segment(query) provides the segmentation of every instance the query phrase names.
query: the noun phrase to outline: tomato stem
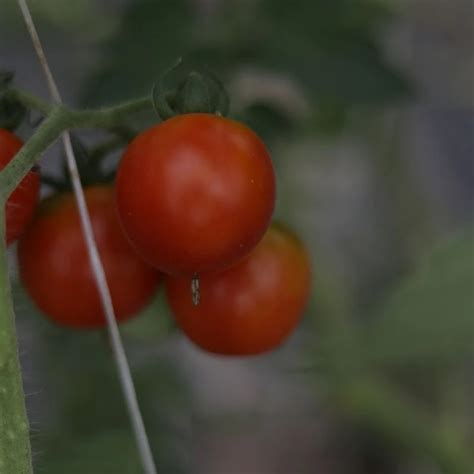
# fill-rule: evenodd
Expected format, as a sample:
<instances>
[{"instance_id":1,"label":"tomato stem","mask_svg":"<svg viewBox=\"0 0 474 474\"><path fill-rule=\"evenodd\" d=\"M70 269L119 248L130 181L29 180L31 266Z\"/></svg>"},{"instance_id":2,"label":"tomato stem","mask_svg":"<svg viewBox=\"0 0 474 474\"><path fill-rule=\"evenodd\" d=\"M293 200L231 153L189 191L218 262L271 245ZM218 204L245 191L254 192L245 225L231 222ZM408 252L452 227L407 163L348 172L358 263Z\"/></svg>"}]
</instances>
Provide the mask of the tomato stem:
<instances>
[{"instance_id":1,"label":"tomato stem","mask_svg":"<svg viewBox=\"0 0 474 474\"><path fill-rule=\"evenodd\" d=\"M64 106L37 31L26 0L17 1L46 80L51 97L55 104L47 118L0 175L0 196L5 204L9 195L17 186L42 152L61 135L65 153L66 161L79 213L84 238L86 242L89 258L107 322L108 333L111 341L118 374L143 467L144 474L156 474L156 468L137 398L127 358L118 328L109 288L105 276L105 272L94 237L91 220L85 199L69 129L84 126L93 126L107 128L117 127L124 115L146 105L146 100L124 104L92 113L88 111L74 111Z\"/></svg>"},{"instance_id":2,"label":"tomato stem","mask_svg":"<svg viewBox=\"0 0 474 474\"><path fill-rule=\"evenodd\" d=\"M43 152L53 143L54 143L67 126L67 114L61 106L55 106L51 111L50 115L41 123L37 130L18 152L15 158L11 160L7 166L0 173L0 195L6 199L31 169Z\"/></svg>"},{"instance_id":3,"label":"tomato stem","mask_svg":"<svg viewBox=\"0 0 474 474\"><path fill-rule=\"evenodd\" d=\"M41 112L42 115L48 115L52 112L53 105L47 101L41 98L35 96L29 92L23 91L17 88L10 88L4 93L4 97L11 100L19 102L23 105L29 109L32 109Z\"/></svg>"},{"instance_id":4,"label":"tomato stem","mask_svg":"<svg viewBox=\"0 0 474 474\"><path fill-rule=\"evenodd\" d=\"M29 438L29 426L26 413L19 361L11 290L9 282L5 236L5 200L0 198L0 333L0 472L24 474L32 474L32 466L31 450Z\"/></svg>"},{"instance_id":5,"label":"tomato stem","mask_svg":"<svg viewBox=\"0 0 474 474\"><path fill-rule=\"evenodd\" d=\"M16 97L27 106L33 106L45 114L45 118L36 131L25 144L15 157L0 173L0 193L6 197L13 191L46 149L60 137L66 130L80 128L104 128L116 133L120 131L122 139L126 130L128 139L132 138L132 132L127 128L123 126L123 122L129 115L152 106L151 97L144 97L136 100L130 101L111 107L94 110L75 110L62 105L51 105L29 94L15 90Z\"/></svg>"}]
</instances>

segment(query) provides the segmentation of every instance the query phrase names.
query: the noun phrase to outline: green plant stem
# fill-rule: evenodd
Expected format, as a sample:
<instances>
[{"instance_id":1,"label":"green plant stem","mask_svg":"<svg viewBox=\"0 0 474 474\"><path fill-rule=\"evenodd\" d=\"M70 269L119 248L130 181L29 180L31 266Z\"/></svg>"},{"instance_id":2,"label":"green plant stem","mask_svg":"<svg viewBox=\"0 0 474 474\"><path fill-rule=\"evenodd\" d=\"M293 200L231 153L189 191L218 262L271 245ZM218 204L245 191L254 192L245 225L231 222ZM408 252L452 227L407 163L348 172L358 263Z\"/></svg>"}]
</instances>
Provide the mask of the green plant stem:
<instances>
[{"instance_id":1,"label":"green plant stem","mask_svg":"<svg viewBox=\"0 0 474 474\"><path fill-rule=\"evenodd\" d=\"M68 114L66 110L60 106L55 106L51 111L47 118L43 121L36 131L20 150L15 157L3 170L0 174L0 193L5 200L18 185L24 177L29 171L41 155L60 135L67 127L68 123Z\"/></svg>"},{"instance_id":2,"label":"green plant stem","mask_svg":"<svg viewBox=\"0 0 474 474\"><path fill-rule=\"evenodd\" d=\"M433 429L434 421L428 414L413 406L392 388L380 381L362 378L356 381L347 380L338 384L334 392L336 403L351 418L367 427L371 428L374 432L404 449L433 460L445 474L463 474L472 472L474 467L473 459L458 441L457 437L450 432Z\"/></svg>"},{"instance_id":3,"label":"green plant stem","mask_svg":"<svg viewBox=\"0 0 474 474\"><path fill-rule=\"evenodd\" d=\"M5 214L5 201L0 199L0 252L0 473L31 474L32 470L31 450L29 439L29 427L25 407L17 345L11 290L8 277L8 270L5 239L5 226L4 222Z\"/></svg>"},{"instance_id":4,"label":"green plant stem","mask_svg":"<svg viewBox=\"0 0 474 474\"><path fill-rule=\"evenodd\" d=\"M332 308L323 323L318 329L323 335L318 344L318 370L326 375L326 381L329 388L330 402L349 419L363 427L368 428L379 437L407 452L412 453L417 459L426 460L437 465L440 471L446 474L461 474L474 472L474 460L461 436L456 433L456 426L438 423L435 416L414 401L398 387L390 383L375 371L371 359L364 356L364 340L353 325L349 324L344 309L340 311Z\"/></svg>"},{"instance_id":5,"label":"green plant stem","mask_svg":"<svg viewBox=\"0 0 474 474\"><path fill-rule=\"evenodd\" d=\"M6 98L17 101L24 105L26 108L33 109L38 111L44 115L48 115L53 107L54 106L45 100L35 96L25 91L19 90L21 89L12 88L7 90L4 94Z\"/></svg>"},{"instance_id":6,"label":"green plant stem","mask_svg":"<svg viewBox=\"0 0 474 474\"><path fill-rule=\"evenodd\" d=\"M87 109L83 110L78 110L65 107L74 123L73 128L113 128L118 126L127 119L130 115L152 107L151 95L124 102L115 106L92 110ZM50 114L55 106L40 98L19 89L11 88L4 93L6 97L19 102L28 108L36 110L46 116Z\"/></svg>"},{"instance_id":7,"label":"green plant stem","mask_svg":"<svg viewBox=\"0 0 474 474\"><path fill-rule=\"evenodd\" d=\"M35 106L39 110L46 113L46 118L10 163L0 173L0 195L6 198L18 185L41 155L65 130L79 128L100 128L112 130L120 128L127 117L142 110L152 107L151 97L144 97L115 106L96 110L74 110L61 105L53 105L46 107L42 100L21 91L14 90L15 97L27 106Z\"/></svg>"},{"instance_id":8,"label":"green plant stem","mask_svg":"<svg viewBox=\"0 0 474 474\"><path fill-rule=\"evenodd\" d=\"M67 109L69 113L69 117L71 122L71 128L100 128L112 130L123 124L130 115L137 113L148 108L153 108L150 96L146 96L141 98L110 107L93 110L77 110Z\"/></svg>"},{"instance_id":9,"label":"green plant stem","mask_svg":"<svg viewBox=\"0 0 474 474\"><path fill-rule=\"evenodd\" d=\"M32 468L28 421L26 415L14 320L14 313L7 265L5 237L5 204L12 191L16 188L45 150L60 137L64 131L74 128L100 128L113 129L122 126L124 121L129 115L152 106L150 98L144 98L96 111L87 111L73 110L61 105L53 105L20 90L13 89L6 92L10 97L14 98L29 108L36 109L46 117L35 132L10 162L0 173L0 326L0 473L31 474Z\"/></svg>"}]
</instances>

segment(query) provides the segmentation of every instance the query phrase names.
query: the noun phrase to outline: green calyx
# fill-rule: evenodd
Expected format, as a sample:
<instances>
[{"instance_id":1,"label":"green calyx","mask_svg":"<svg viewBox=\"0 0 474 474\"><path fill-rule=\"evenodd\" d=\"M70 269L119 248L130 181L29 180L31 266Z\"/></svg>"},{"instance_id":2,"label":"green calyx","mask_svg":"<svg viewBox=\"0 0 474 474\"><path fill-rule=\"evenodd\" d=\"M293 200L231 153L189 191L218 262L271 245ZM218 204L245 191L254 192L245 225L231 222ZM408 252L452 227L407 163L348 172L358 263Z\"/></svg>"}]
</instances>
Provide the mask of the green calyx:
<instances>
[{"instance_id":1,"label":"green calyx","mask_svg":"<svg viewBox=\"0 0 474 474\"><path fill-rule=\"evenodd\" d=\"M213 73L206 71L198 71L194 69L189 69L179 60L174 66L167 71L154 86L152 93L152 98L155 109L161 119L165 120L177 115L192 113L212 113L224 116L228 115L230 103L228 94L220 80Z\"/></svg>"}]
</instances>

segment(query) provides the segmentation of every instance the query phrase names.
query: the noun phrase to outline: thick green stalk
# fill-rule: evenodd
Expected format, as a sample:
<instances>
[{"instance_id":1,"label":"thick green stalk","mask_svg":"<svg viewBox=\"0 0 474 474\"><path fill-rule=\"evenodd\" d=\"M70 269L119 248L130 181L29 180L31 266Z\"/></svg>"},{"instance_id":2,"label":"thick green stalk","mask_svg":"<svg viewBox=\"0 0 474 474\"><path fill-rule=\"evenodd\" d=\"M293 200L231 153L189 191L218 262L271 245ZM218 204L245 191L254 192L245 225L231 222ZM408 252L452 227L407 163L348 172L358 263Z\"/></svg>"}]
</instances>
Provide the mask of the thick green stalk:
<instances>
[{"instance_id":1,"label":"thick green stalk","mask_svg":"<svg viewBox=\"0 0 474 474\"><path fill-rule=\"evenodd\" d=\"M73 123L72 128L113 128L119 126L128 119L130 115L153 107L152 103L151 94L143 97L127 101L117 105L98 109L89 109L79 110L71 108L63 107L67 112L68 117ZM46 116L51 114L55 106L40 98L20 89L12 88L4 92L4 96L12 100L16 100L29 109L36 110Z\"/></svg>"},{"instance_id":2,"label":"thick green stalk","mask_svg":"<svg viewBox=\"0 0 474 474\"><path fill-rule=\"evenodd\" d=\"M4 96L9 99L17 101L21 103L27 108L36 110L44 115L48 115L53 107L53 105L48 102L25 91L19 90L21 89L12 88L5 91Z\"/></svg>"},{"instance_id":3,"label":"thick green stalk","mask_svg":"<svg viewBox=\"0 0 474 474\"><path fill-rule=\"evenodd\" d=\"M152 108L152 104L151 95L146 96L114 106L93 110L70 110L72 124L72 128L95 128L112 129L120 125L133 114L144 110Z\"/></svg>"},{"instance_id":4,"label":"thick green stalk","mask_svg":"<svg viewBox=\"0 0 474 474\"><path fill-rule=\"evenodd\" d=\"M12 161L0 173L0 195L6 198L16 187L46 149L67 129L82 128L94 128L115 129L121 126L128 115L153 107L150 97L144 97L115 106L94 110L73 110L61 105L46 106L41 100L15 89L15 97L26 105L31 106L36 105L39 110L47 113L46 119L41 124L37 130L25 144Z\"/></svg>"},{"instance_id":5,"label":"thick green stalk","mask_svg":"<svg viewBox=\"0 0 474 474\"><path fill-rule=\"evenodd\" d=\"M32 474L32 468L28 421L26 415L15 327L15 320L7 264L5 237L5 204L10 194L18 185L46 149L68 129L94 127L112 129L122 126L124 120L128 115L151 106L151 101L148 97L116 106L95 111L76 111L61 105L51 105L23 91L14 90L9 93L29 108L35 108L45 115L45 119L8 165L0 173L0 325L0 474Z\"/></svg>"},{"instance_id":6,"label":"thick green stalk","mask_svg":"<svg viewBox=\"0 0 474 474\"><path fill-rule=\"evenodd\" d=\"M68 126L67 118L68 112L59 106L57 106L52 109L51 113L42 123L37 130L19 151L16 156L0 173L0 194L5 200L18 185L26 174L27 174L41 155L59 136Z\"/></svg>"},{"instance_id":7,"label":"thick green stalk","mask_svg":"<svg viewBox=\"0 0 474 474\"><path fill-rule=\"evenodd\" d=\"M125 117L129 114L151 106L151 101L147 98L96 111L75 111L60 105L51 105L24 92L16 90L9 93L15 98L29 107L35 108L46 115L45 119L15 157L0 173L0 474L32 474L32 467L28 420L26 414L15 328L15 320L8 271L5 238L5 204L8 197L47 148L60 137L65 130L78 127L96 127L111 128L121 124Z\"/></svg>"},{"instance_id":8,"label":"thick green stalk","mask_svg":"<svg viewBox=\"0 0 474 474\"><path fill-rule=\"evenodd\" d=\"M0 198L0 332L0 473L32 474L32 467L28 420L26 414L17 345L14 316L10 286L9 282L4 228L5 206L5 201Z\"/></svg>"}]
</instances>

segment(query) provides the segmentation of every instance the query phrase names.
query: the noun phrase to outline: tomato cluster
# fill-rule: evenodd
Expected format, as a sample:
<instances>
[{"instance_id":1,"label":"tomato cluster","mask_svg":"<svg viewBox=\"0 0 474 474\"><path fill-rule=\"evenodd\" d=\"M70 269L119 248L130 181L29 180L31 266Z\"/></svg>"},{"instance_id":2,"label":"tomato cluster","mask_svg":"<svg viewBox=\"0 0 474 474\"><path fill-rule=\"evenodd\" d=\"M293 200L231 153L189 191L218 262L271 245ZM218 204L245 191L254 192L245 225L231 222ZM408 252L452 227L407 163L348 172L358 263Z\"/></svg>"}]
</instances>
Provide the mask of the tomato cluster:
<instances>
[{"instance_id":1,"label":"tomato cluster","mask_svg":"<svg viewBox=\"0 0 474 474\"><path fill-rule=\"evenodd\" d=\"M117 319L123 321L138 313L150 300L164 274L167 299L177 324L196 345L209 352L232 355L258 354L276 347L290 334L302 315L310 292L311 273L308 254L300 240L286 227L270 223L275 203L275 176L271 159L261 139L246 126L221 116L205 113L188 113L171 118L139 134L127 147L118 168L115 185L92 185L85 188L85 196ZM26 289L41 311L56 323L77 328L98 328L106 324L83 236L78 212L72 192L63 192L44 200L18 242L20 275ZM12 223L25 219L21 213L14 213L7 223L9 241L19 235L21 226ZM12 157L21 144L7 148L0 143L0 164ZM11 197L19 199L22 184ZM32 198L29 213L34 207Z\"/></svg>"}]
</instances>

